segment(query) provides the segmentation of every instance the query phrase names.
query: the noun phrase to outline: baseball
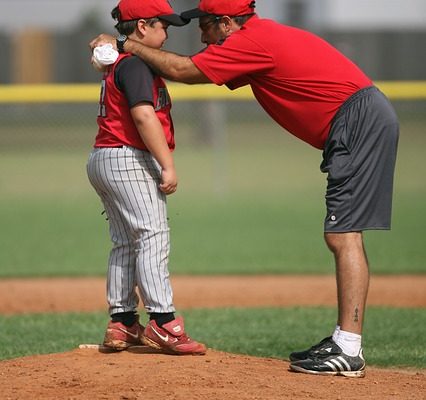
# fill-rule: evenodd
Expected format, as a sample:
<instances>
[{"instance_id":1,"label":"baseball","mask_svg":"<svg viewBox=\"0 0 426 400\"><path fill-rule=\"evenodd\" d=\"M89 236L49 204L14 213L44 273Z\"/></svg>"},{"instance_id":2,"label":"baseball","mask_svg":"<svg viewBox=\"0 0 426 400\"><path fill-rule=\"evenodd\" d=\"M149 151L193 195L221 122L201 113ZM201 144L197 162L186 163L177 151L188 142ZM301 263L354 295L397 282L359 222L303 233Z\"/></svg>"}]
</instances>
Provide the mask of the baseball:
<instances>
[{"instance_id":1,"label":"baseball","mask_svg":"<svg viewBox=\"0 0 426 400\"><path fill-rule=\"evenodd\" d=\"M106 65L101 64L96 58L97 57L92 56L91 61L91 63L95 70L97 70L99 72L104 72L106 69Z\"/></svg>"}]
</instances>

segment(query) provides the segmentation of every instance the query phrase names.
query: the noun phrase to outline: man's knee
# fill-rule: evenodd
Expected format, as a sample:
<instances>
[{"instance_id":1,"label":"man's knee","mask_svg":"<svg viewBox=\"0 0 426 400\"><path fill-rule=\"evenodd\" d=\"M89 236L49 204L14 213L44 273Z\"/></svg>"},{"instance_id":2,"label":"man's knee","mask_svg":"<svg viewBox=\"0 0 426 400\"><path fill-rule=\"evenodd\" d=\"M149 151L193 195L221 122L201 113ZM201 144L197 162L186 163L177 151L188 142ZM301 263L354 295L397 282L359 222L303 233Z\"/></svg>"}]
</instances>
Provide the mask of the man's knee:
<instances>
[{"instance_id":1,"label":"man's knee","mask_svg":"<svg viewBox=\"0 0 426 400\"><path fill-rule=\"evenodd\" d=\"M324 235L325 241L330 251L336 254L343 250L354 246L358 247L363 248L362 239L362 232L354 232L338 233L334 233L326 232Z\"/></svg>"}]
</instances>

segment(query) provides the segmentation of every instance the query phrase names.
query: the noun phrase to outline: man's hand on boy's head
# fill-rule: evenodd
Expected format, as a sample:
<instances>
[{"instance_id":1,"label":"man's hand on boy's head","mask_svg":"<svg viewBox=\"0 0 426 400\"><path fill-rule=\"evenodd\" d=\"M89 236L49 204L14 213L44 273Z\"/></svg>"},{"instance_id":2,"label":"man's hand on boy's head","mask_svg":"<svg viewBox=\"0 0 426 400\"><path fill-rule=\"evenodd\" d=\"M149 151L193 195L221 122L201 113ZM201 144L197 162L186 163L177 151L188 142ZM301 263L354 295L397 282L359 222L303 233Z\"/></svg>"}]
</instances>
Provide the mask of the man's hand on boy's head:
<instances>
[{"instance_id":1,"label":"man's hand on boy's head","mask_svg":"<svg viewBox=\"0 0 426 400\"><path fill-rule=\"evenodd\" d=\"M117 38L113 36L108 34L101 34L98 36L89 43L89 47L90 47L92 51L95 47L107 44L111 44L115 50L117 50L116 39Z\"/></svg>"}]
</instances>

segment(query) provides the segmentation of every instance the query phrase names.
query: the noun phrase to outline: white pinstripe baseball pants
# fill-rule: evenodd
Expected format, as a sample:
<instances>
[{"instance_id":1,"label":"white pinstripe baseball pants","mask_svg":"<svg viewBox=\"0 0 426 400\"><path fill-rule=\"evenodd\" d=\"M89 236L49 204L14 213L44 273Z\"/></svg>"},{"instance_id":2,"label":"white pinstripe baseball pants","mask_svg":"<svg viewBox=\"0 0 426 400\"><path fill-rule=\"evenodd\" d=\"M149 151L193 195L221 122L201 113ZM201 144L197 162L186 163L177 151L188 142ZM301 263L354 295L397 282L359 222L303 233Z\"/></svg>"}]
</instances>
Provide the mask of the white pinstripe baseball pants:
<instances>
[{"instance_id":1,"label":"white pinstripe baseball pants","mask_svg":"<svg viewBox=\"0 0 426 400\"><path fill-rule=\"evenodd\" d=\"M90 154L87 166L87 171L90 182L100 197L105 208L109 223L110 236L113 244L109 259L107 283L107 296L110 314L121 312L136 311L139 301L136 286L148 313L161 313L174 312L172 287L169 279L168 262L170 247L169 227L167 221L166 196L159 189L161 178L161 167L149 152L125 146L121 148L95 148Z\"/></svg>"}]
</instances>

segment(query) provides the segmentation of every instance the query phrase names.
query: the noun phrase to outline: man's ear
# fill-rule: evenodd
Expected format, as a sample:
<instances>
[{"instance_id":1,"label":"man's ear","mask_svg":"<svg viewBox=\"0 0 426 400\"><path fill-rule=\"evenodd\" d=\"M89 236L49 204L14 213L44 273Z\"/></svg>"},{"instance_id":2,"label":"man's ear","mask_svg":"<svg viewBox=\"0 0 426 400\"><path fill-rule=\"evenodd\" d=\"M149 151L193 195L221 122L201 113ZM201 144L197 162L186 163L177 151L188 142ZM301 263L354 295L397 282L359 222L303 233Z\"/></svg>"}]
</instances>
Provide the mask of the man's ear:
<instances>
[{"instance_id":1,"label":"man's ear","mask_svg":"<svg viewBox=\"0 0 426 400\"><path fill-rule=\"evenodd\" d=\"M223 16L220 21L220 22L223 26L224 29L226 33L230 33L232 30L233 23L234 23L232 19L228 16Z\"/></svg>"},{"instance_id":2,"label":"man's ear","mask_svg":"<svg viewBox=\"0 0 426 400\"><path fill-rule=\"evenodd\" d=\"M224 24L225 28L230 27L232 24L232 19L228 16L224 16L222 17L220 22L223 24Z\"/></svg>"}]
</instances>

